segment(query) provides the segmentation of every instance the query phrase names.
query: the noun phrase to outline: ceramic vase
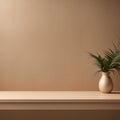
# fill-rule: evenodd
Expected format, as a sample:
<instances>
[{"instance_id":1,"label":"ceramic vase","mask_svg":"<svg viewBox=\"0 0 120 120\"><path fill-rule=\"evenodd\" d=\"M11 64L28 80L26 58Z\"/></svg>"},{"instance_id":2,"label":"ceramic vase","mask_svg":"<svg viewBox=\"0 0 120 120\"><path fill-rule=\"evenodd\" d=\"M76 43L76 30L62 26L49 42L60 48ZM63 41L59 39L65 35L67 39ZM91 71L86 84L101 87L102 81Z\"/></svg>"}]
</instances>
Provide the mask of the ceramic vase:
<instances>
[{"instance_id":1,"label":"ceramic vase","mask_svg":"<svg viewBox=\"0 0 120 120\"><path fill-rule=\"evenodd\" d=\"M99 81L99 91L103 93L110 93L113 89L113 84L112 80L110 76L110 73L108 72L102 72L101 75L101 77Z\"/></svg>"}]
</instances>

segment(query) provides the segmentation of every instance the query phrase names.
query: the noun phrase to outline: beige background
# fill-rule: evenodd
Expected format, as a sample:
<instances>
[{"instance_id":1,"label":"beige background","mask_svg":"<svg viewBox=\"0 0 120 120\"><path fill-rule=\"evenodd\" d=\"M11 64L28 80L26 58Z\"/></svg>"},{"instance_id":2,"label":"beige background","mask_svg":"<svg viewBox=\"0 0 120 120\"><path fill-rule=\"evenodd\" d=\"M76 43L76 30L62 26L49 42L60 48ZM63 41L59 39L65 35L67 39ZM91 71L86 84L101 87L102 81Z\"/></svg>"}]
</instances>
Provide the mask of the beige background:
<instances>
[{"instance_id":1,"label":"beige background","mask_svg":"<svg viewBox=\"0 0 120 120\"><path fill-rule=\"evenodd\" d=\"M112 43L117 41L120 36L120 0L0 0L0 90L97 90L98 81L100 74L96 75L94 74L97 69L93 64L93 60L89 57L88 52L92 52L96 53L98 52L102 53L102 50L112 48ZM120 90L120 81L117 75L114 81L114 90Z\"/></svg>"}]
</instances>

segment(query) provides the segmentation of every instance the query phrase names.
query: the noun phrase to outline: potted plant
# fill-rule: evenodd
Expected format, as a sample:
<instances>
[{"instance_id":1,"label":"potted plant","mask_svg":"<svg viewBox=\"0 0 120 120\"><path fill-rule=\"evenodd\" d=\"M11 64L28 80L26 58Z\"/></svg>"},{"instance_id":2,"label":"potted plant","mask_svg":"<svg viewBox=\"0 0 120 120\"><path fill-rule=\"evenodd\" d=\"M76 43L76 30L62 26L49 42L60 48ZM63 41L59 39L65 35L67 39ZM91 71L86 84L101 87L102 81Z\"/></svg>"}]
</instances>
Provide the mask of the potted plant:
<instances>
[{"instance_id":1,"label":"potted plant","mask_svg":"<svg viewBox=\"0 0 120 120\"><path fill-rule=\"evenodd\" d=\"M110 75L111 72L119 71L120 69L120 42L116 43L118 44L113 44L114 46L114 50L110 49L109 49L106 51L104 51L104 55L103 57L99 54L95 55L91 53L89 53L91 57L95 60L95 63L99 69L100 70L96 72L101 72L101 74L102 72L101 77L99 81L99 90L104 93L110 93L113 89L113 83L111 78Z\"/></svg>"}]
</instances>

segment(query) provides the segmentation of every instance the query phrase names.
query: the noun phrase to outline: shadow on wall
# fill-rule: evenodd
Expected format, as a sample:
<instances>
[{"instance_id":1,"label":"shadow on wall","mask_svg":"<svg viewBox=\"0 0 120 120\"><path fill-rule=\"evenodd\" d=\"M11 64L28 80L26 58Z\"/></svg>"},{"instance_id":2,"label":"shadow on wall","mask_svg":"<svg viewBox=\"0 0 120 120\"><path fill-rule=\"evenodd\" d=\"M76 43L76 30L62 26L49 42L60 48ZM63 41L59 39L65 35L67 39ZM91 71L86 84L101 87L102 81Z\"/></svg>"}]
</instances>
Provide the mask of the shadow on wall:
<instances>
[{"instance_id":1,"label":"shadow on wall","mask_svg":"<svg viewBox=\"0 0 120 120\"><path fill-rule=\"evenodd\" d=\"M115 89L113 90L120 91L120 72L118 73L114 74L116 75L111 74L111 76L113 80L113 84Z\"/></svg>"}]
</instances>

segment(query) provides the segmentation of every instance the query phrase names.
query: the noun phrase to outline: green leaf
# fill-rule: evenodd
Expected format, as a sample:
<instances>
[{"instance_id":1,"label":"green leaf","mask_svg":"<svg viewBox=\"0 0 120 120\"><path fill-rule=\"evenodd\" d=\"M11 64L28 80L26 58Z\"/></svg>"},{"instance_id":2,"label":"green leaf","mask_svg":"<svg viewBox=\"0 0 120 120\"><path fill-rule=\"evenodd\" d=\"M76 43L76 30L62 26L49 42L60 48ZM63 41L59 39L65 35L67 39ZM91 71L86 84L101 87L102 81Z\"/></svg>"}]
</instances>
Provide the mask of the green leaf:
<instances>
[{"instance_id":1,"label":"green leaf","mask_svg":"<svg viewBox=\"0 0 120 120\"><path fill-rule=\"evenodd\" d=\"M114 51L111 49L106 50L108 51L104 51L104 57L103 57L100 55L99 54L95 55L91 53L88 54L95 60L95 63L100 70L101 71L105 72L112 71L110 72L116 71L120 71L120 40L117 44L113 44L114 47Z\"/></svg>"}]
</instances>

